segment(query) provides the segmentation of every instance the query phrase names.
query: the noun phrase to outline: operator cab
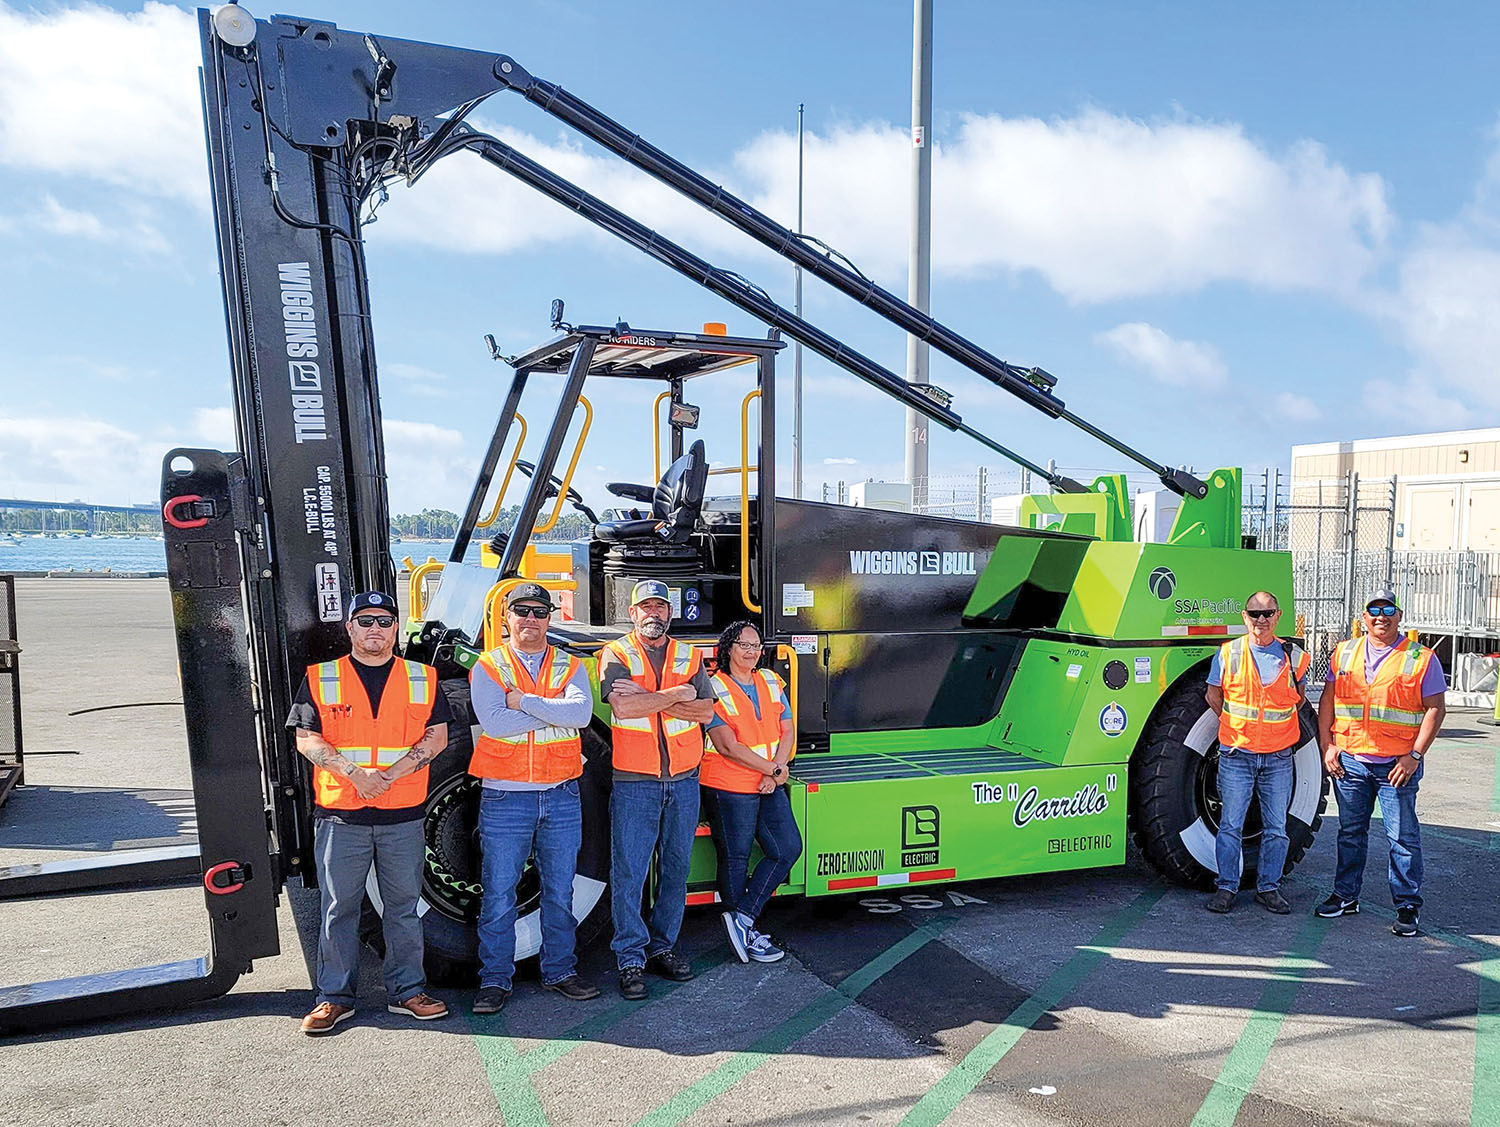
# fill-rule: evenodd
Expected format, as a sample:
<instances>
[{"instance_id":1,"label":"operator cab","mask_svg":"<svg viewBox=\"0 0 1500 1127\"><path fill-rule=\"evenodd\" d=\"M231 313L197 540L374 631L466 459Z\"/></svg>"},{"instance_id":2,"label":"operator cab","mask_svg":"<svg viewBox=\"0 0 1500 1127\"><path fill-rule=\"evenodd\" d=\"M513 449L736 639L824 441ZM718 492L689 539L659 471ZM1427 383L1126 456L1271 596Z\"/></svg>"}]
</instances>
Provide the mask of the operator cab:
<instances>
[{"instance_id":1,"label":"operator cab","mask_svg":"<svg viewBox=\"0 0 1500 1127\"><path fill-rule=\"evenodd\" d=\"M498 607L508 580L534 579L555 590L557 640L589 646L629 631L629 591L640 579L660 579L671 590L674 616L685 634L708 634L759 609L758 500L775 487L762 478L764 421L773 409L774 357L785 346L774 330L767 338L732 337L714 323L698 333L638 331L623 323L610 327L564 325L558 301L552 318L561 335L517 357L494 356L513 367L511 384L448 562L421 575L414 572L412 618L422 633L416 644L438 661L450 655L453 642L483 649L497 640ZM638 381L657 391L650 402L654 481L611 481L604 486L617 502L597 513L571 485L595 415L584 388L599 379ZM685 399L693 380L751 366L753 385L739 405L736 451L717 450L722 465L712 468L705 440L689 435L700 426L700 409ZM528 382L540 378L562 379L563 386L534 462L520 458L528 427L518 408ZM561 519L564 503L585 519L589 533L570 542L546 539ZM497 528L516 474L529 480L513 520ZM480 565L462 562L476 538L482 538ZM438 582L429 604L424 584L429 578ZM721 426L716 443L732 442ZM488 518L480 515L493 491Z\"/></svg>"}]
</instances>

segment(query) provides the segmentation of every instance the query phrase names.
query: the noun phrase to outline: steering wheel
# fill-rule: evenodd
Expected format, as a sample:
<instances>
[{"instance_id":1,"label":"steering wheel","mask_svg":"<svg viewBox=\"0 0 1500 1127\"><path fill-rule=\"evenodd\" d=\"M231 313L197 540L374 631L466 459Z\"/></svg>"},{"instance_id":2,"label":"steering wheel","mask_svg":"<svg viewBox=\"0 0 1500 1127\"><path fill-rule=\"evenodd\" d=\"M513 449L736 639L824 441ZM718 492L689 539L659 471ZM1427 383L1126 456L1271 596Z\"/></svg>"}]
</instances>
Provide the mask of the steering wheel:
<instances>
[{"instance_id":1,"label":"steering wheel","mask_svg":"<svg viewBox=\"0 0 1500 1127\"><path fill-rule=\"evenodd\" d=\"M569 487L564 495L564 499L585 515L592 523L597 524L598 520L594 513L589 509L583 497L576 489ZM563 483L556 475L550 475L545 479L543 501L555 497L563 488ZM535 473L535 465L529 461L517 460L514 467L530 479Z\"/></svg>"}]
</instances>

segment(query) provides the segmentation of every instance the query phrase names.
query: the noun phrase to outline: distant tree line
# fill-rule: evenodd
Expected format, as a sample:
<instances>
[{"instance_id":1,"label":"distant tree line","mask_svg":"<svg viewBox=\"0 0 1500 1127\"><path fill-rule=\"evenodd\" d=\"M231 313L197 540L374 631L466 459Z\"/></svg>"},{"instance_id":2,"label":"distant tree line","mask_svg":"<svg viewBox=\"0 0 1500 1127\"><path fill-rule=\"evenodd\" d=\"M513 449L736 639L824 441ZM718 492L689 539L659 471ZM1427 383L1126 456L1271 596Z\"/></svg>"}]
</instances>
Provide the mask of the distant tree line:
<instances>
[{"instance_id":1,"label":"distant tree line","mask_svg":"<svg viewBox=\"0 0 1500 1127\"><path fill-rule=\"evenodd\" d=\"M450 539L456 535L461 517L452 511L425 508L421 513L392 516L390 525L392 537L419 539ZM538 537L548 541L568 541L588 537L592 527L584 516L574 511L565 510L554 528ZM499 517L490 528L476 531L476 539L487 539L499 531L508 531L514 524L519 514L520 505L512 505L502 509ZM551 512L550 505L544 510L543 519Z\"/></svg>"},{"instance_id":2,"label":"distant tree line","mask_svg":"<svg viewBox=\"0 0 1500 1127\"><path fill-rule=\"evenodd\" d=\"M160 515L155 509L140 511L95 511L91 530L88 512L77 509L32 509L0 508L0 532L25 534L60 533L73 532L118 535L160 535L162 531Z\"/></svg>"}]
</instances>

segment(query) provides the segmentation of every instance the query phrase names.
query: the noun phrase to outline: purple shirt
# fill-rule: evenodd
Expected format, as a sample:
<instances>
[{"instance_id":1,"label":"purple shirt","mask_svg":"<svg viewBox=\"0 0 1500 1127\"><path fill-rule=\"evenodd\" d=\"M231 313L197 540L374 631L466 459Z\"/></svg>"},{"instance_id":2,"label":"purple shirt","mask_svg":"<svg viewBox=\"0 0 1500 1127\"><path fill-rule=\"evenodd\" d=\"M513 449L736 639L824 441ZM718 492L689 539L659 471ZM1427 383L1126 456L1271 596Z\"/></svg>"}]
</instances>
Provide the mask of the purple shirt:
<instances>
[{"instance_id":1,"label":"purple shirt","mask_svg":"<svg viewBox=\"0 0 1500 1127\"><path fill-rule=\"evenodd\" d=\"M1434 653L1429 662L1420 687L1421 695L1425 698L1445 693L1447 686L1445 674L1440 662ZM1383 662L1395 651L1400 642L1395 643L1387 647L1374 646L1366 636L1363 653L1366 682L1374 676ZM1325 683L1331 685L1337 672L1331 665Z\"/></svg>"}]
</instances>

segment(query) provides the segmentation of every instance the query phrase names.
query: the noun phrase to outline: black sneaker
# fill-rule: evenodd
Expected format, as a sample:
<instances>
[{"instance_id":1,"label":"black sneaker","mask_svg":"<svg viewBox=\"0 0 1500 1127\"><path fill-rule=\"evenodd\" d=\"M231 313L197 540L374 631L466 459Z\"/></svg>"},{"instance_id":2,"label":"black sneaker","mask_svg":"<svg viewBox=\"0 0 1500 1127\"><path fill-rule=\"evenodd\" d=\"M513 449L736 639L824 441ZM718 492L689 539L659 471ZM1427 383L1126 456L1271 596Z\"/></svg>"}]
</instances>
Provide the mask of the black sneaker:
<instances>
[{"instance_id":1,"label":"black sneaker","mask_svg":"<svg viewBox=\"0 0 1500 1127\"><path fill-rule=\"evenodd\" d=\"M619 992L624 999L634 1001L645 1000L648 996L648 990L644 977L644 968L637 966L624 967L619 972Z\"/></svg>"},{"instance_id":2,"label":"black sneaker","mask_svg":"<svg viewBox=\"0 0 1500 1127\"><path fill-rule=\"evenodd\" d=\"M544 989L556 992L568 999L574 1001L585 1001L597 998L600 994L599 988L593 984L584 982L575 974L560 981L548 984L544 983Z\"/></svg>"},{"instance_id":3,"label":"black sneaker","mask_svg":"<svg viewBox=\"0 0 1500 1127\"><path fill-rule=\"evenodd\" d=\"M689 963L672 949L669 949L647 958L646 970L672 981L683 982L693 979L695 975Z\"/></svg>"},{"instance_id":4,"label":"black sneaker","mask_svg":"<svg viewBox=\"0 0 1500 1127\"><path fill-rule=\"evenodd\" d=\"M1342 916L1358 914L1360 910L1358 899L1346 900L1335 894L1331 895L1315 909L1315 915L1322 918L1334 918Z\"/></svg>"},{"instance_id":5,"label":"black sneaker","mask_svg":"<svg viewBox=\"0 0 1500 1127\"><path fill-rule=\"evenodd\" d=\"M1290 905L1282 893L1277 888L1263 892L1259 892L1255 894L1254 900L1269 912L1280 915L1290 915Z\"/></svg>"},{"instance_id":6,"label":"black sneaker","mask_svg":"<svg viewBox=\"0 0 1500 1127\"><path fill-rule=\"evenodd\" d=\"M1418 935L1419 925L1418 909L1411 907L1402 907L1397 910L1397 918L1392 924L1390 930L1395 936L1408 937Z\"/></svg>"},{"instance_id":7,"label":"black sneaker","mask_svg":"<svg viewBox=\"0 0 1500 1127\"><path fill-rule=\"evenodd\" d=\"M501 1012L512 991L504 988L492 987L481 987L476 993L471 1012L476 1015L486 1015Z\"/></svg>"},{"instance_id":8,"label":"black sneaker","mask_svg":"<svg viewBox=\"0 0 1500 1127\"><path fill-rule=\"evenodd\" d=\"M1233 909L1236 897L1233 891L1225 889L1217 889L1206 903L1207 910L1220 914L1228 913Z\"/></svg>"}]
</instances>

